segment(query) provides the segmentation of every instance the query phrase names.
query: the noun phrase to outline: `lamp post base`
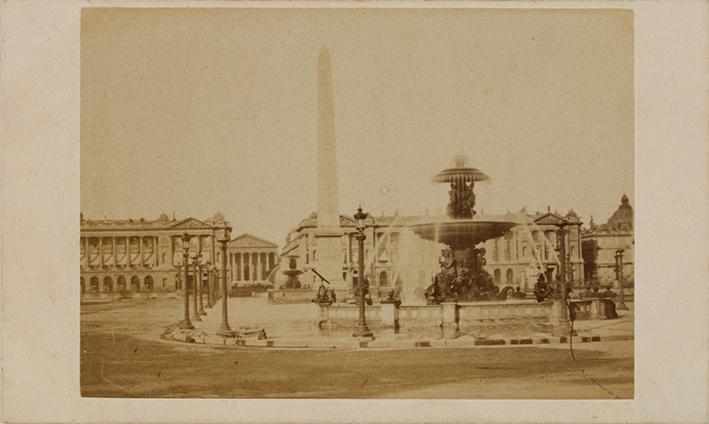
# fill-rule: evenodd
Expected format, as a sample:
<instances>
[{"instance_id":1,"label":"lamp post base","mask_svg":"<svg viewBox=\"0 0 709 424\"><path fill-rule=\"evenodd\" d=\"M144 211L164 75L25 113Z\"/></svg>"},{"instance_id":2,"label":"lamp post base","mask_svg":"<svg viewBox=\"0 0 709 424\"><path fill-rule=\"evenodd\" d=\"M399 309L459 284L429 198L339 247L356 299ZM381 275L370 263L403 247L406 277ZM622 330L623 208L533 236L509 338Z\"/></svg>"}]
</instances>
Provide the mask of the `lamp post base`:
<instances>
[{"instance_id":1,"label":"lamp post base","mask_svg":"<svg viewBox=\"0 0 709 424\"><path fill-rule=\"evenodd\" d=\"M353 333L353 337L364 338L373 338L373 334L366 325L362 326L358 326L356 331Z\"/></svg>"},{"instance_id":2,"label":"lamp post base","mask_svg":"<svg viewBox=\"0 0 709 424\"><path fill-rule=\"evenodd\" d=\"M236 333L232 330L231 329L228 324L222 323L220 327L216 333L217 336L220 336L226 338L232 338L236 337Z\"/></svg>"},{"instance_id":3,"label":"lamp post base","mask_svg":"<svg viewBox=\"0 0 709 424\"><path fill-rule=\"evenodd\" d=\"M179 328L182 329L193 329L195 328L193 324L188 320L182 320L179 324Z\"/></svg>"}]
</instances>

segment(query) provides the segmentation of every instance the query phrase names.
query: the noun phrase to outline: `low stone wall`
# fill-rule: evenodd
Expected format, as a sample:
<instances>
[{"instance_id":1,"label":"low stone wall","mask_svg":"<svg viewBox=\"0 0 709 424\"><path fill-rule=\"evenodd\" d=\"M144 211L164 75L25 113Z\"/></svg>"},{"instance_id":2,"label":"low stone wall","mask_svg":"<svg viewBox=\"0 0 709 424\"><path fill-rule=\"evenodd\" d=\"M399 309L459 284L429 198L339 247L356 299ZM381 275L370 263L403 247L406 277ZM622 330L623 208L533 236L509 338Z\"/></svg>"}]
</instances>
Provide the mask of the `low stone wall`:
<instances>
[{"instance_id":1,"label":"low stone wall","mask_svg":"<svg viewBox=\"0 0 709 424\"><path fill-rule=\"evenodd\" d=\"M267 291L269 303L279 304L300 303L311 303L316 296L316 291L312 289L271 289Z\"/></svg>"},{"instance_id":2,"label":"low stone wall","mask_svg":"<svg viewBox=\"0 0 709 424\"><path fill-rule=\"evenodd\" d=\"M554 314L554 302L548 301L539 303L534 300L509 300L503 301L453 303L443 303L439 305L406 305L398 306L388 303L382 303L369 306L365 308L367 324L373 327L402 326L440 326L444 325L467 326L523 322L541 324L552 324L558 314ZM351 304L335 304L331 305L320 305L319 326L333 325L349 327L358 324L358 306ZM610 311L615 311L613 302L608 299L585 299L571 301L577 308L577 320L592 320L612 318Z\"/></svg>"},{"instance_id":3,"label":"low stone wall","mask_svg":"<svg viewBox=\"0 0 709 424\"><path fill-rule=\"evenodd\" d=\"M320 305L319 326L332 325L338 325L348 327L353 327L357 325L359 317L359 312L358 305L354 304L336 304L332 305ZM365 315L368 325L375 327L381 327L394 326L397 319L397 309L394 304L379 304L367 306L365 310Z\"/></svg>"},{"instance_id":4,"label":"low stone wall","mask_svg":"<svg viewBox=\"0 0 709 424\"><path fill-rule=\"evenodd\" d=\"M525 320L546 323L550 320L552 313L552 302L543 302L539 303L533 300L517 300L511 301L463 303L459 304L458 315L460 324L471 324L497 322L507 320Z\"/></svg>"}]
</instances>

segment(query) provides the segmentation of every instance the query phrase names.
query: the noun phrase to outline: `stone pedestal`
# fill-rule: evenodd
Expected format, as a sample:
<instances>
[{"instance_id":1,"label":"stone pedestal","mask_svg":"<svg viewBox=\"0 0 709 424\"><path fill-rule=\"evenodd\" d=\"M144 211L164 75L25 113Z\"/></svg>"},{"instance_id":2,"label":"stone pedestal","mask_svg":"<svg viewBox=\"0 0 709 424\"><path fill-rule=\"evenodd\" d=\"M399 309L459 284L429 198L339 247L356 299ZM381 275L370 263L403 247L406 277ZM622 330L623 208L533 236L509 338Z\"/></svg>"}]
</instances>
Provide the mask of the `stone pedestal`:
<instances>
[{"instance_id":1,"label":"stone pedestal","mask_svg":"<svg viewBox=\"0 0 709 424\"><path fill-rule=\"evenodd\" d=\"M551 314L552 336L568 336L570 332L570 323L568 319L567 308L563 302L559 300L554 300L552 305Z\"/></svg>"},{"instance_id":2,"label":"stone pedestal","mask_svg":"<svg viewBox=\"0 0 709 424\"><path fill-rule=\"evenodd\" d=\"M600 299L596 298L591 300L590 309L590 319L593 320L597 320L601 319L601 304Z\"/></svg>"},{"instance_id":3,"label":"stone pedestal","mask_svg":"<svg viewBox=\"0 0 709 424\"><path fill-rule=\"evenodd\" d=\"M342 247L341 241L342 231L339 227L318 227L315 233L317 249L316 251L315 270L330 282L331 288L337 291L348 290L347 284L343 278L342 261L341 253Z\"/></svg>"},{"instance_id":4,"label":"stone pedestal","mask_svg":"<svg viewBox=\"0 0 709 424\"><path fill-rule=\"evenodd\" d=\"M443 326L458 326L458 311L456 303L445 302L440 304L442 313L441 316L442 317L441 324Z\"/></svg>"},{"instance_id":5,"label":"stone pedestal","mask_svg":"<svg viewBox=\"0 0 709 424\"><path fill-rule=\"evenodd\" d=\"M398 310L394 303L380 303L380 318L383 325L388 326L398 326Z\"/></svg>"}]
</instances>

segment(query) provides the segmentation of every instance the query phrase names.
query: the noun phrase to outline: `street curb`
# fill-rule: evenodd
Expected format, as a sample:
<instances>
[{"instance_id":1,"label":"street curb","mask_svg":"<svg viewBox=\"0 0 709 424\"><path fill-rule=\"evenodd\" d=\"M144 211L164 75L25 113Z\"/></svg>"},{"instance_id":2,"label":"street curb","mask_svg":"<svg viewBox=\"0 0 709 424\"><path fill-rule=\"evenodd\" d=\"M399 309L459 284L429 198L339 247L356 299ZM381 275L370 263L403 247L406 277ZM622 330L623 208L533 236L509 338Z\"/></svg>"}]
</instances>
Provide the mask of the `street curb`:
<instances>
[{"instance_id":1,"label":"street curb","mask_svg":"<svg viewBox=\"0 0 709 424\"><path fill-rule=\"evenodd\" d=\"M368 339L364 340L354 339L346 341L300 340L259 339L250 334L246 337L225 338L206 334L202 332L195 334L177 331L169 331L161 335L161 339L185 343L202 344L210 346L230 346L250 348L302 349L338 349L355 350L441 348L497 347L501 346L520 347L535 345L568 344L569 340L568 336L552 337L496 338L474 338L468 336L454 339L412 340L382 340ZM573 341L579 343L601 342L601 336L594 334L581 334L574 336ZM603 341L634 340L634 335L616 335L603 337Z\"/></svg>"}]
</instances>

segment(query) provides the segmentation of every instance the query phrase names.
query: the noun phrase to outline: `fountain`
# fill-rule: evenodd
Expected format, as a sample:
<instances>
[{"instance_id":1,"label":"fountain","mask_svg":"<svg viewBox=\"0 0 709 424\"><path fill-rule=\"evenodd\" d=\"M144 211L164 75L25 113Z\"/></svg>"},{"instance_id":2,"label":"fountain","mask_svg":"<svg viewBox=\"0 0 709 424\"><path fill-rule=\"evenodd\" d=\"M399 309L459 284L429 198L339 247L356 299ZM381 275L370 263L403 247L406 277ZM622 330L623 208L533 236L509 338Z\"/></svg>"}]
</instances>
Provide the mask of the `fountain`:
<instances>
[{"instance_id":1,"label":"fountain","mask_svg":"<svg viewBox=\"0 0 709 424\"><path fill-rule=\"evenodd\" d=\"M476 247L479 243L502 236L518 223L511 221L476 218L474 186L475 182L488 180L490 178L478 169L466 166L466 158L462 155L457 155L454 159L454 167L443 170L433 178L434 182L450 184L449 199L446 218L416 222L409 226L413 232L423 239L445 244L449 248L443 250L439 259L440 270L433 279L433 283L426 289L425 296L428 304L437 304L445 302L480 300L491 300L497 296L499 289L493 282L493 278L485 269L485 249Z\"/></svg>"},{"instance_id":2,"label":"fountain","mask_svg":"<svg viewBox=\"0 0 709 424\"><path fill-rule=\"evenodd\" d=\"M286 281L280 286L280 289L300 289L302 286L298 278L299 275L303 274L303 271L297 269L297 255L292 254L288 256L289 260L289 269L283 271L283 274L288 277Z\"/></svg>"}]
</instances>

